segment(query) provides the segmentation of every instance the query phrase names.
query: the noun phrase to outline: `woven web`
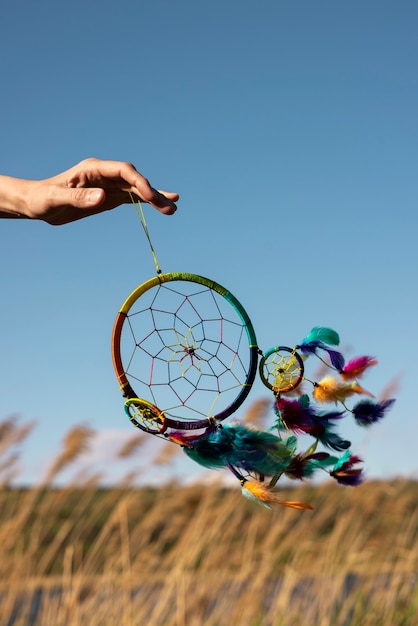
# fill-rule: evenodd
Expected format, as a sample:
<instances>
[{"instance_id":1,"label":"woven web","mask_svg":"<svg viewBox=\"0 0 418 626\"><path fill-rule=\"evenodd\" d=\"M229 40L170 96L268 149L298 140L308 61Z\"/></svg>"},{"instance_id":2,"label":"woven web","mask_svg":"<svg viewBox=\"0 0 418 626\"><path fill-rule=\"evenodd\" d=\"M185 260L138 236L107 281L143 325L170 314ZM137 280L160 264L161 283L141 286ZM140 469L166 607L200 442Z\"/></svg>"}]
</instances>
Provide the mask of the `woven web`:
<instances>
[{"instance_id":1,"label":"woven web","mask_svg":"<svg viewBox=\"0 0 418 626\"><path fill-rule=\"evenodd\" d=\"M236 310L225 298L212 289L190 281L180 281L159 284L142 295L131 309L124 324L121 341L121 351L125 372L137 396L153 403L168 416L182 420L202 419L215 415L233 403L246 382L250 359L250 352L245 324Z\"/></svg>"},{"instance_id":2,"label":"woven web","mask_svg":"<svg viewBox=\"0 0 418 626\"><path fill-rule=\"evenodd\" d=\"M294 385L296 384L300 375L300 365L293 353L278 350L274 352L264 361L263 368L263 374L266 379L274 390L278 391Z\"/></svg>"}]
</instances>

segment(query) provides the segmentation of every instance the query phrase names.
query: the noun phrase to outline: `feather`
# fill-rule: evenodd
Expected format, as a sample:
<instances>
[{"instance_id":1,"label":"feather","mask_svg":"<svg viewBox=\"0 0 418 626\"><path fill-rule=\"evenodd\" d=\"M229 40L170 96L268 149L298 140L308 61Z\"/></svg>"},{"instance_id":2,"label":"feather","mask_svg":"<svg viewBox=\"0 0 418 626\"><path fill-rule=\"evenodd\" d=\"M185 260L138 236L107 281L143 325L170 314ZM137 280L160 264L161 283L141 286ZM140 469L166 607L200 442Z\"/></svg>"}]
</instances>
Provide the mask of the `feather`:
<instances>
[{"instance_id":1,"label":"feather","mask_svg":"<svg viewBox=\"0 0 418 626\"><path fill-rule=\"evenodd\" d=\"M315 423L324 423L328 424L329 422L342 419L346 416L346 411L339 411L335 409L325 412L320 412L316 414L315 419Z\"/></svg>"},{"instance_id":2,"label":"feather","mask_svg":"<svg viewBox=\"0 0 418 626\"><path fill-rule=\"evenodd\" d=\"M308 396L303 396L298 400L289 400L279 397L276 399L275 406L276 412L279 418L276 425L279 429L289 429L297 434L306 433L317 439L326 447L339 451L347 449L351 445L350 441L342 439L334 430L332 422L345 416L347 412L334 410L326 412L316 412L314 408L310 406Z\"/></svg>"},{"instance_id":3,"label":"feather","mask_svg":"<svg viewBox=\"0 0 418 626\"><path fill-rule=\"evenodd\" d=\"M351 359L340 371L341 378L345 381L351 380L360 377L364 373L366 369L372 366L377 364L378 362L374 357L368 356L362 356Z\"/></svg>"},{"instance_id":4,"label":"feather","mask_svg":"<svg viewBox=\"0 0 418 626\"><path fill-rule=\"evenodd\" d=\"M323 327L314 327L309 334L296 348L306 355L313 354L317 354L317 350L320 349L327 352L332 366L339 371L343 369L345 364L345 359L341 353L328 347L330 345L334 346L339 344L339 337L337 332L331 329Z\"/></svg>"},{"instance_id":5,"label":"feather","mask_svg":"<svg viewBox=\"0 0 418 626\"><path fill-rule=\"evenodd\" d=\"M348 449L337 462L330 473L331 476L339 483L346 486L359 486L363 481L362 468L355 468L354 465L363 462L361 458L353 454L352 456Z\"/></svg>"},{"instance_id":6,"label":"feather","mask_svg":"<svg viewBox=\"0 0 418 626\"><path fill-rule=\"evenodd\" d=\"M285 470L285 474L288 478L301 480L312 477L317 469L333 464L335 462L329 453L323 452L314 452L309 454L307 450L307 452L294 455L291 461Z\"/></svg>"},{"instance_id":7,"label":"feather","mask_svg":"<svg viewBox=\"0 0 418 626\"><path fill-rule=\"evenodd\" d=\"M279 429L288 429L296 433L306 433L313 424L314 411L309 405L309 400L308 396L302 396L301 399L295 400L288 400L279 396L277 397L274 405L274 409L278 418L276 425Z\"/></svg>"},{"instance_id":8,"label":"feather","mask_svg":"<svg viewBox=\"0 0 418 626\"><path fill-rule=\"evenodd\" d=\"M242 492L244 496L251 500L256 501L267 508L272 508L271 505L277 504L300 510L303 509L313 510L312 506L306 503L294 501L285 501L281 500L278 494L259 481L253 480L242 481Z\"/></svg>"},{"instance_id":9,"label":"feather","mask_svg":"<svg viewBox=\"0 0 418 626\"><path fill-rule=\"evenodd\" d=\"M225 467L225 462L222 456L230 449L226 444L213 441L212 432L207 432L201 435L186 435L182 432L177 431L168 435L169 439L173 442L182 446L185 453L195 462L209 469L219 469Z\"/></svg>"},{"instance_id":10,"label":"feather","mask_svg":"<svg viewBox=\"0 0 418 626\"><path fill-rule=\"evenodd\" d=\"M382 419L385 415L387 411L394 403L396 399L390 399L379 402L373 402L375 401L365 399L355 405L352 411L355 420L358 425L364 427L368 427Z\"/></svg>"},{"instance_id":11,"label":"feather","mask_svg":"<svg viewBox=\"0 0 418 626\"><path fill-rule=\"evenodd\" d=\"M285 441L273 434L239 423L219 427L199 436L192 436L177 432L170 434L169 438L173 441L182 445L187 456L199 464L210 469L214 469L231 466L261 475L272 475L282 472L292 458L296 445L296 438L292 437Z\"/></svg>"},{"instance_id":12,"label":"feather","mask_svg":"<svg viewBox=\"0 0 418 626\"><path fill-rule=\"evenodd\" d=\"M254 471L262 475L270 475L282 471L287 465L293 455L297 440L293 437L286 442L273 434L242 425L228 425L218 430L218 438L224 442L227 438L230 444L230 449L222 456L233 466L250 471Z\"/></svg>"},{"instance_id":13,"label":"feather","mask_svg":"<svg viewBox=\"0 0 418 626\"><path fill-rule=\"evenodd\" d=\"M339 336L337 332L329 328L325 327L314 327L310 332L303 340L300 345L305 345L315 343L317 342L325 344L334 346L339 345Z\"/></svg>"},{"instance_id":14,"label":"feather","mask_svg":"<svg viewBox=\"0 0 418 626\"><path fill-rule=\"evenodd\" d=\"M298 400L291 401L280 397L276 399L275 407L279 418L276 424L278 428L282 428L289 429L299 434L304 433L309 434L318 439L325 445L334 449L340 450L349 447L350 443L340 438L332 429L332 422L345 416L345 411L340 411L334 410L326 412L316 412L314 408L310 405L308 396L303 396Z\"/></svg>"},{"instance_id":15,"label":"feather","mask_svg":"<svg viewBox=\"0 0 418 626\"><path fill-rule=\"evenodd\" d=\"M341 418L345 416L345 412L334 410L326 412L317 412L310 404L308 395L304 395L297 400L290 400L280 397L276 398L274 407L278 418L276 426L279 428L289 429L297 433L304 432L308 434L313 426Z\"/></svg>"},{"instance_id":16,"label":"feather","mask_svg":"<svg viewBox=\"0 0 418 626\"><path fill-rule=\"evenodd\" d=\"M347 440L342 439L335 431L332 425L327 424L325 421L322 423L318 423L311 427L308 432L312 436L319 440L324 446L337 451L346 450L351 446L351 442Z\"/></svg>"},{"instance_id":17,"label":"feather","mask_svg":"<svg viewBox=\"0 0 418 626\"><path fill-rule=\"evenodd\" d=\"M331 429L326 429L323 434L319 438L319 439L323 445L333 450L338 451L347 450L351 445L351 441L342 439L337 433L331 431Z\"/></svg>"},{"instance_id":18,"label":"feather","mask_svg":"<svg viewBox=\"0 0 418 626\"><path fill-rule=\"evenodd\" d=\"M362 387L356 382L343 383L334 377L332 376L327 376L315 384L313 395L314 399L321 403L333 402L337 403L342 402L348 397L354 394L362 394L373 398L373 395Z\"/></svg>"},{"instance_id":19,"label":"feather","mask_svg":"<svg viewBox=\"0 0 418 626\"><path fill-rule=\"evenodd\" d=\"M326 348L322 348L328 353L330 360L332 366L340 373L343 369L345 364L345 360L343 356L340 352Z\"/></svg>"}]
</instances>

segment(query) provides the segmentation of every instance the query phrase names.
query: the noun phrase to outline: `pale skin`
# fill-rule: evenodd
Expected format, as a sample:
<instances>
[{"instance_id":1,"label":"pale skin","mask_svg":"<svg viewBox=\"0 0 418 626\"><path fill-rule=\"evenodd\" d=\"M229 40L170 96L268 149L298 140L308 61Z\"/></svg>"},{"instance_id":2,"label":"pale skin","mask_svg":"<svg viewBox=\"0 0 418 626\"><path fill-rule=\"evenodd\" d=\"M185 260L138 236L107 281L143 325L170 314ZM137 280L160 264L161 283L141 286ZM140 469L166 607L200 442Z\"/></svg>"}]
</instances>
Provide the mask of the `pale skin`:
<instances>
[{"instance_id":1,"label":"pale skin","mask_svg":"<svg viewBox=\"0 0 418 626\"><path fill-rule=\"evenodd\" d=\"M130 192L136 200L150 204L163 214L170 215L176 211L176 201L180 198L177 193L158 190L151 186L148 180L136 170L135 166L125 162L88 158L67 170L53 177L41 180L32 180L20 179L7 176L0 176L0 218L26 218L44 221L52 225L62 225L99 213L113 209L122 204L131 202Z\"/></svg>"}]
</instances>

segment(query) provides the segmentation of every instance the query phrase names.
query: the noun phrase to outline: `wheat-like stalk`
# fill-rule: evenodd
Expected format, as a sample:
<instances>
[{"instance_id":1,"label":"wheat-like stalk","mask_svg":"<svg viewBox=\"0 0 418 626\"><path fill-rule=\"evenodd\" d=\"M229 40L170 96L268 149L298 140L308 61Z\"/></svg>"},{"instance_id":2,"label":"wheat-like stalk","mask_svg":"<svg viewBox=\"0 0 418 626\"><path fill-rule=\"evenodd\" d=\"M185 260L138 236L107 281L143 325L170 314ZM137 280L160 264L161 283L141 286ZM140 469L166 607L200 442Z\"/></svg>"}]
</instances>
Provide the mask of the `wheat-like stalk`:
<instances>
[{"instance_id":1,"label":"wheat-like stalk","mask_svg":"<svg viewBox=\"0 0 418 626\"><path fill-rule=\"evenodd\" d=\"M88 449L89 443L94 433L92 429L82 424L78 424L71 428L68 432L63 441L63 446L60 454L55 458L47 472L45 482L49 483L52 482L56 475L73 462L84 452Z\"/></svg>"}]
</instances>

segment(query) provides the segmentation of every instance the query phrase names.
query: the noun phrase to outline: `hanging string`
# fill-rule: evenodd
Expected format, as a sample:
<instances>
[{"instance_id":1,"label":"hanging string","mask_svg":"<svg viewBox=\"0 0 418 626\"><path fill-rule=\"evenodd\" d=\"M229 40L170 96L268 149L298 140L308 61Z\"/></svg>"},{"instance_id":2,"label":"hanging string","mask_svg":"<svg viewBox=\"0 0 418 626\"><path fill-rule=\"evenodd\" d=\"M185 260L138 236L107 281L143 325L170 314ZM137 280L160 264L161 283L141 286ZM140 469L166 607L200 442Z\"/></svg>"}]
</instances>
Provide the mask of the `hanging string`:
<instances>
[{"instance_id":1,"label":"hanging string","mask_svg":"<svg viewBox=\"0 0 418 626\"><path fill-rule=\"evenodd\" d=\"M161 274L162 271L159 265L153 245L150 236L146 222L144 213L142 205L139 199L136 201L133 196L131 192L128 193L130 197L144 231L147 238L156 268L157 274Z\"/></svg>"}]
</instances>

